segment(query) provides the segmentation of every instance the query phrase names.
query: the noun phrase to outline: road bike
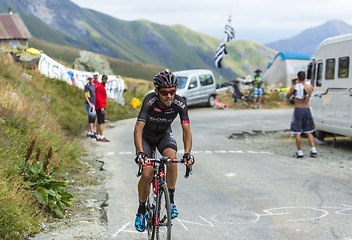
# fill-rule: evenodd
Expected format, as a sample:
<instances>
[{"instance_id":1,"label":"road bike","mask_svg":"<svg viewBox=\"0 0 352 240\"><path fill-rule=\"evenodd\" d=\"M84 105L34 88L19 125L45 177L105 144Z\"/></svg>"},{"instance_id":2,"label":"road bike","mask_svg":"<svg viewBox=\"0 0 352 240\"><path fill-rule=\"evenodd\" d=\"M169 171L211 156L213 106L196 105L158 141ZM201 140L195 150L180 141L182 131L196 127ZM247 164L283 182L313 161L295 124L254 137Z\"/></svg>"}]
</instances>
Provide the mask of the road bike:
<instances>
[{"instance_id":1,"label":"road bike","mask_svg":"<svg viewBox=\"0 0 352 240\"><path fill-rule=\"evenodd\" d=\"M168 189L167 185L165 181L165 164L172 163L184 163L184 159L168 159L167 157L155 158L155 154L153 158L147 158L147 166L153 166L154 170L153 179L151 183L151 190L149 195L147 199L146 208L146 226L149 240L160 240L164 239L171 240L171 211L170 198ZM188 178L189 174L192 174L192 166L186 166L185 178ZM143 165L141 164L137 173L137 177L141 176L143 169Z\"/></svg>"}]
</instances>

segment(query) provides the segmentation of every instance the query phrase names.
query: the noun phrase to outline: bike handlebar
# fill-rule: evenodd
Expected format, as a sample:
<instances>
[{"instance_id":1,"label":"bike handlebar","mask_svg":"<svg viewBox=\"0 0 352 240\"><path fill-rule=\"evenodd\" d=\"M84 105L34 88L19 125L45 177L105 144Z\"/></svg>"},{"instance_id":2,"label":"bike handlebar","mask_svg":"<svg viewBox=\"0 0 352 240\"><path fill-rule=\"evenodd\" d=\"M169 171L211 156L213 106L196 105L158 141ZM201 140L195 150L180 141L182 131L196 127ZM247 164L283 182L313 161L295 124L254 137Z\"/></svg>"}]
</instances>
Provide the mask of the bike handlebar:
<instances>
[{"instance_id":1,"label":"bike handlebar","mask_svg":"<svg viewBox=\"0 0 352 240\"><path fill-rule=\"evenodd\" d=\"M158 159L151 158L147 158L147 163L165 163L163 164L170 163L184 163L184 160L182 159L168 159L167 157L163 157ZM184 177L187 178L189 177L189 174L192 174L192 165L188 166L186 166L186 171ZM136 177L140 177L142 174L143 168L143 164L140 164L139 167Z\"/></svg>"}]
</instances>

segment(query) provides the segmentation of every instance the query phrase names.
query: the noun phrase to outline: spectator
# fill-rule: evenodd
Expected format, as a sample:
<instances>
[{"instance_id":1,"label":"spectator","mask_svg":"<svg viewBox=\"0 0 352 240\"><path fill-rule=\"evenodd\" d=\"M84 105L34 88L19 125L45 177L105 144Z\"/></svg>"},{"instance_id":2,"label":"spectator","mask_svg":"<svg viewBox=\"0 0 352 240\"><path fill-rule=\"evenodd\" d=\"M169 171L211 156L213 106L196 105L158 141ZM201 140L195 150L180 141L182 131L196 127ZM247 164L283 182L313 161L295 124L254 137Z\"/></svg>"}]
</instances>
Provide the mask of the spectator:
<instances>
[{"instance_id":1,"label":"spectator","mask_svg":"<svg viewBox=\"0 0 352 240\"><path fill-rule=\"evenodd\" d=\"M96 89L100 84L99 79L98 81L99 77L99 72L94 72L93 75L94 80L93 78L93 83L95 86Z\"/></svg>"},{"instance_id":2,"label":"spectator","mask_svg":"<svg viewBox=\"0 0 352 240\"><path fill-rule=\"evenodd\" d=\"M96 92L98 87L100 84L99 79L98 81L99 77L99 72L95 71L93 74L93 83L95 86L95 92ZM96 135L97 131L96 132L97 121L97 117L96 115L95 121L93 125L94 131L94 135Z\"/></svg>"},{"instance_id":3,"label":"spectator","mask_svg":"<svg viewBox=\"0 0 352 240\"><path fill-rule=\"evenodd\" d=\"M261 98L263 90L262 85L264 83L263 78L260 74L261 72L262 71L258 69L255 71L256 75L252 78L253 90L253 108L256 109L257 109L257 98L258 100L258 107L261 108Z\"/></svg>"},{"instance_id":4,"label":"spectator","mask_svg":"<svg viewBox=\"0 0 352 240\"><path fill-rule=\"evenodd\" d=\"M84 96L86 101L85 106L88 113L88 124L87 137L95 138L96 137L94 133L94 125L96 116L95 111L95 86L93 83L93 78L92 76L88 76L88 82L85 86L84 91Z\"/></svg>"},{"instance_id":5,"label":"spectator","mask_svg":"<svg viewBox=\"0 0 352 240\"><path fill-rule=\"evenodd\" d=\"M309 106L309 100L313 91L313 86L305 84L305 72L301 71L297 73L298 79L293 79L291 88L287 93L286 97L290 98L293 94L295 107L291 124L291 129L295 136L297 148L297 151L294 157L299 158L303 158L302 143L301 136L302 132L306 134L308 138L311 148L310 156L313 157L317 156L317 151L315 145L313 133L314 129L314 124Z\"/></svg>"},{"instance_id":6,"label":"spectator","mask_svg":"<svg viewBox=\"0 0 352 240\"><path fill-rule=\"evenodd\" d=\"M109 140L104 137L103 132L104 125L106 112L106 102L107 96L106 92L105 85L106 84L108 79L106 75L102 75L102 82L96 89L96 104L95 106L97 114L97 135L96 137L97 141L106 142L110 142Z\"/></svg>"}]
</instances>

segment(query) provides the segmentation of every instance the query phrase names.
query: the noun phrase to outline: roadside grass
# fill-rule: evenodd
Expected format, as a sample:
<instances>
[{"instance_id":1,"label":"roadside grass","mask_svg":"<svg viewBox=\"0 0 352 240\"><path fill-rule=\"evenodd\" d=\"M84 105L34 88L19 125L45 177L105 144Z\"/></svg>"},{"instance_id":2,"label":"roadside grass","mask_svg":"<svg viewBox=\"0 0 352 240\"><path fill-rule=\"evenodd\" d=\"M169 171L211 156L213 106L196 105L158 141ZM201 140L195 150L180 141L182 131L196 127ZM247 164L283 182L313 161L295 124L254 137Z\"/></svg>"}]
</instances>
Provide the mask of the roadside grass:
<instances>
[{"instance_id":1,"label":"roadside grass","mask_svg":"<svg viewBox=\"0 0 352 240\"><path fill-rule=\"evenodd\" d=\"M29 70L19 65L15 65L12 61L5 57L0 57L0 162L1 166L0 171L0 239L23 239L27 235L39 231L39 223L56 217L48 209L48 205L39 202L35 196L36 190L32 182L28 182L28 170L32 170L39 164L40 174L47 173L46 179L50 181L54 180L72 182L76 184L90 184L90 180L85 177L88 167L80 162L80 158L85 154L80 142L82 137L81 132L86 129L87 116L84 104L83 91L60 80L48 78L40 74L38 70ZM141 80L133 84L133 79L129 79L125 82L131 86L124 94L126 104L123 106L112 100L108 100L107 107L107 120L116 120L138 116L138 110L131 107L129 103L133 97L143 98L149 89L151 82ZM48 157L48 152L52 148L52 156Z\"/></svg>"},{"instance_id":2,"label":"roadside grass","mask_svg":"<svg viewBox=\"0 0 352 240\"><path fill-rule=\"evenodd\" d=\"M265 109L287 108L294 108L294 105L289 103L289 101L285 100L284 96L285 92L278 92L274 91L269 93L264 93L262 97L262 108ZM222 93L217 96L217 97L221 103L228 104L229 108L234 109L249 109L253 108L253 100L245 101L237 99L237 103L235 102L231 92L227 91L228 92Z\"/></svg>"}]
</instances>

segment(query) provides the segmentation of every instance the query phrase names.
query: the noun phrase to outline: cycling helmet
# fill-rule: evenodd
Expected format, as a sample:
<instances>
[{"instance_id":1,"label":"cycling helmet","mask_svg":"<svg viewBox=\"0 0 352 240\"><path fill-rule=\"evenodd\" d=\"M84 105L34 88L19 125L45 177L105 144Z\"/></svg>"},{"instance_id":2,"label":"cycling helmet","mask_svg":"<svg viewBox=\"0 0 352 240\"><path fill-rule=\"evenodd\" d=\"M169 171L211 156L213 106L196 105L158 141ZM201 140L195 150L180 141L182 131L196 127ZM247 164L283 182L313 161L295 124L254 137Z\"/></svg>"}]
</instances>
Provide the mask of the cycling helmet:
<instances>
[{"instance_id":1,"label":"cycling helmet","mask_svg":"<svg viewBox=\"0 0 352 240\"><path fill-rule=\"evenodd\" d=\"M177 81L177 77L167 69L164 71L160 72L154 76L154 84L155 88L168 88L177 87L178 82Z\"/></svg>"}]
</instances>

